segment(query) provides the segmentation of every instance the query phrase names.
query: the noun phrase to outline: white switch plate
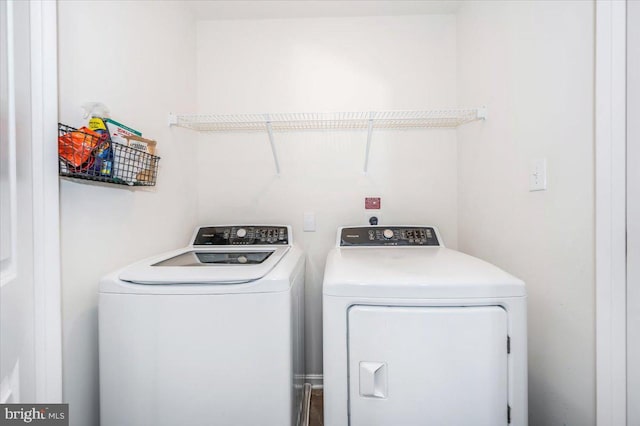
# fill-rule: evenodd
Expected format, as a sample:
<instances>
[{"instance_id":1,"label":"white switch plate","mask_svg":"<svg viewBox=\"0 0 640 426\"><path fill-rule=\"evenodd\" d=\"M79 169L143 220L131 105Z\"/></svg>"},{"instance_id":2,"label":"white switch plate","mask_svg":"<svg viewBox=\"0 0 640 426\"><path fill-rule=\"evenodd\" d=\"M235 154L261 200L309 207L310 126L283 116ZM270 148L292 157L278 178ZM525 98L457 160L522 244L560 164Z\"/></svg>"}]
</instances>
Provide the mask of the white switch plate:
<instances>
[{"instance_id":1,"label":"white switch plate","mask_svg":"<svg viewBox=\"0 0 640 426\"><path fill-rule=\"evenodd\" d=\"M530 191L542 191L547 189L547 174L546 159L536 159L531 161L529 177L529 185Z\"/></svg>"},{"instance_id":2,"label":"white switch plate","mask_svg":"<svg viewBox=\"0 0 640 426\"><path fill-rule=\"evenodd\" d=\"M303 231L306 232L315 232L316 230L316 222L315 213L311 212L305 212L304 214L303 227Z\"/></svg>"}]
</instances>

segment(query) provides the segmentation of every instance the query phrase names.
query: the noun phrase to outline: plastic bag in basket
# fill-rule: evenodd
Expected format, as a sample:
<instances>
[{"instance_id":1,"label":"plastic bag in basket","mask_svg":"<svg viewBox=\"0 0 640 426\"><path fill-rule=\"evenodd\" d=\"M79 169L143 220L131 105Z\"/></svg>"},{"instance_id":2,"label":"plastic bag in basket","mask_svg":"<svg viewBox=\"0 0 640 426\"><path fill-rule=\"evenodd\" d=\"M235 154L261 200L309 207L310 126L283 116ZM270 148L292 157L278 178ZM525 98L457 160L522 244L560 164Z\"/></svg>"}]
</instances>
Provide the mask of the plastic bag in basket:
<instances>
[{"instance_id":1,"label":"plastic bag in basket","mask_svg":"<svg viewBox=\"0 0 640 426\"><path fill-rule=\"evenodd\" d=\"M76 131L72 131L58 137L58 148L59 156L74 167L79 167L89 159L95 147L100 143L101 135L94 131L85 127L82 127Z\"/></svg>"}]
</instances>

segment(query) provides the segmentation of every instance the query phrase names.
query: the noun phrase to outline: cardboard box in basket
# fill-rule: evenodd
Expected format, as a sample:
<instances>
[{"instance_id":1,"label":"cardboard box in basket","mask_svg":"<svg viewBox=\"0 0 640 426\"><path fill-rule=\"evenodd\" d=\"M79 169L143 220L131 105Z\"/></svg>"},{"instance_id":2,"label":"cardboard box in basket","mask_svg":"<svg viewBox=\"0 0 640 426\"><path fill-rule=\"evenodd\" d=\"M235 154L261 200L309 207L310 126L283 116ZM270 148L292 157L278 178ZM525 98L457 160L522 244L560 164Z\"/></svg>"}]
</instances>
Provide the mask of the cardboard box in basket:
<instances>
[{"instance_id":1,"label":"cardboard box in basket","mask_svg":"<svg viewBox=\"0 0 640 426\"><path fill-rule=\"evenodd\" d=\"M128 146L135 149L155 156L157 142L153 140L143 138L139 136L131 135L125 137ZM144 156L141 162L140 168L136 176L136 181L152 181L156 173L157 161L153 158L146 156Z\"/></svg>"},{"instance_id":2,"label":"cardboard box in basket","mask_svg":"<svg viewBox=\"0 0 640 426\"><path fill-rule=\"evenodd\" d=\"M115 169L114 178L121 180L130 185L135 185L136 182L153 182L156 174L157 158L150 156L155 154L156 142L136 136L127 136L124 144L115 143L113 144L115 163Z\"/></svg>"},{"instance_id":3,"label":"cardboard box in basket","mask_svg":"<svg viewBox=\"0 0 640 426\"><path fill-rule=\"evenodd\" d=\"M143 134L138 131L109 118L105 118L104 123L110 135L112 142L118 143L126 145L126 138L131 135L136 136L140 136Z\"/></svg>"}]
</instances>

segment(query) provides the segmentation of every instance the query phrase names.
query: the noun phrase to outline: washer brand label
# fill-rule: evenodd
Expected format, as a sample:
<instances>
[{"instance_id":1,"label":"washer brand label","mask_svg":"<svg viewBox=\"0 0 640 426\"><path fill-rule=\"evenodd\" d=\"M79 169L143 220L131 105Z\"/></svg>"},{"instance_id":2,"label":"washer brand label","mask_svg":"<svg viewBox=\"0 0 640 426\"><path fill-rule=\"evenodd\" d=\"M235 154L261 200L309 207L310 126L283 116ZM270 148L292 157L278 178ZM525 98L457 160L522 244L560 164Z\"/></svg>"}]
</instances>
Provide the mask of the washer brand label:
<instances>
[{"instance_id":1,"label":"washer brand label","mask_svg":"<svg viewBox=\"0 0 640 426\"><path fill-rule=\"evenodd\" d=\"M348 234L344 237L351 238L357 238L360 236L358 235Z\"/></svg>"},{"instance_id":2,"label":"washer brand label","mask_svg":"<svg viewBox=\"0 0 640 426\"><path fill-rule=\"evenodd\" d=\"M69 426L68 414L69 408L69 404L0 404L0 426L26 425L24 424L50 426Z\"/></svg>"}]
</instances>

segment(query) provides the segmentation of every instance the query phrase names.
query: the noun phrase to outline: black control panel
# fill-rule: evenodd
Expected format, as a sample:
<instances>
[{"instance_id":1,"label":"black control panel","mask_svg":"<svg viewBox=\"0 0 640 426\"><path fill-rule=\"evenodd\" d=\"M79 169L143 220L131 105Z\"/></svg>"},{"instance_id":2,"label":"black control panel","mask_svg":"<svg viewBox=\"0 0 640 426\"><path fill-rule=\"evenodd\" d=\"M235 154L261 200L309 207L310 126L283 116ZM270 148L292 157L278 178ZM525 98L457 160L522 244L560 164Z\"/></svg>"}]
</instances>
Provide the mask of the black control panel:
<instances>
[{"instance_id":1,"label":"black control panel","mask_svg":"<svg viewBox=\"0 0 640 426\"><path fill-rule=\"evenodd\" d=\"M435 230L430 227L393 227L374 226L372 227L364 227L342 228L340 246L440 246Z\"/></svg>"},{"instance_id":2,"label":"black control panel","mask_svg":"<svg viewBox=\"0 0 640 426\"><path fill-rule=\"evenodd\" d=\"M195 239L192 245L214 245L218 246L237 245L285 245L289 244L289 237L287 227L270 226L225 226L223 227L203 227L199 229Z\"/></svg>"}]
</instances>

